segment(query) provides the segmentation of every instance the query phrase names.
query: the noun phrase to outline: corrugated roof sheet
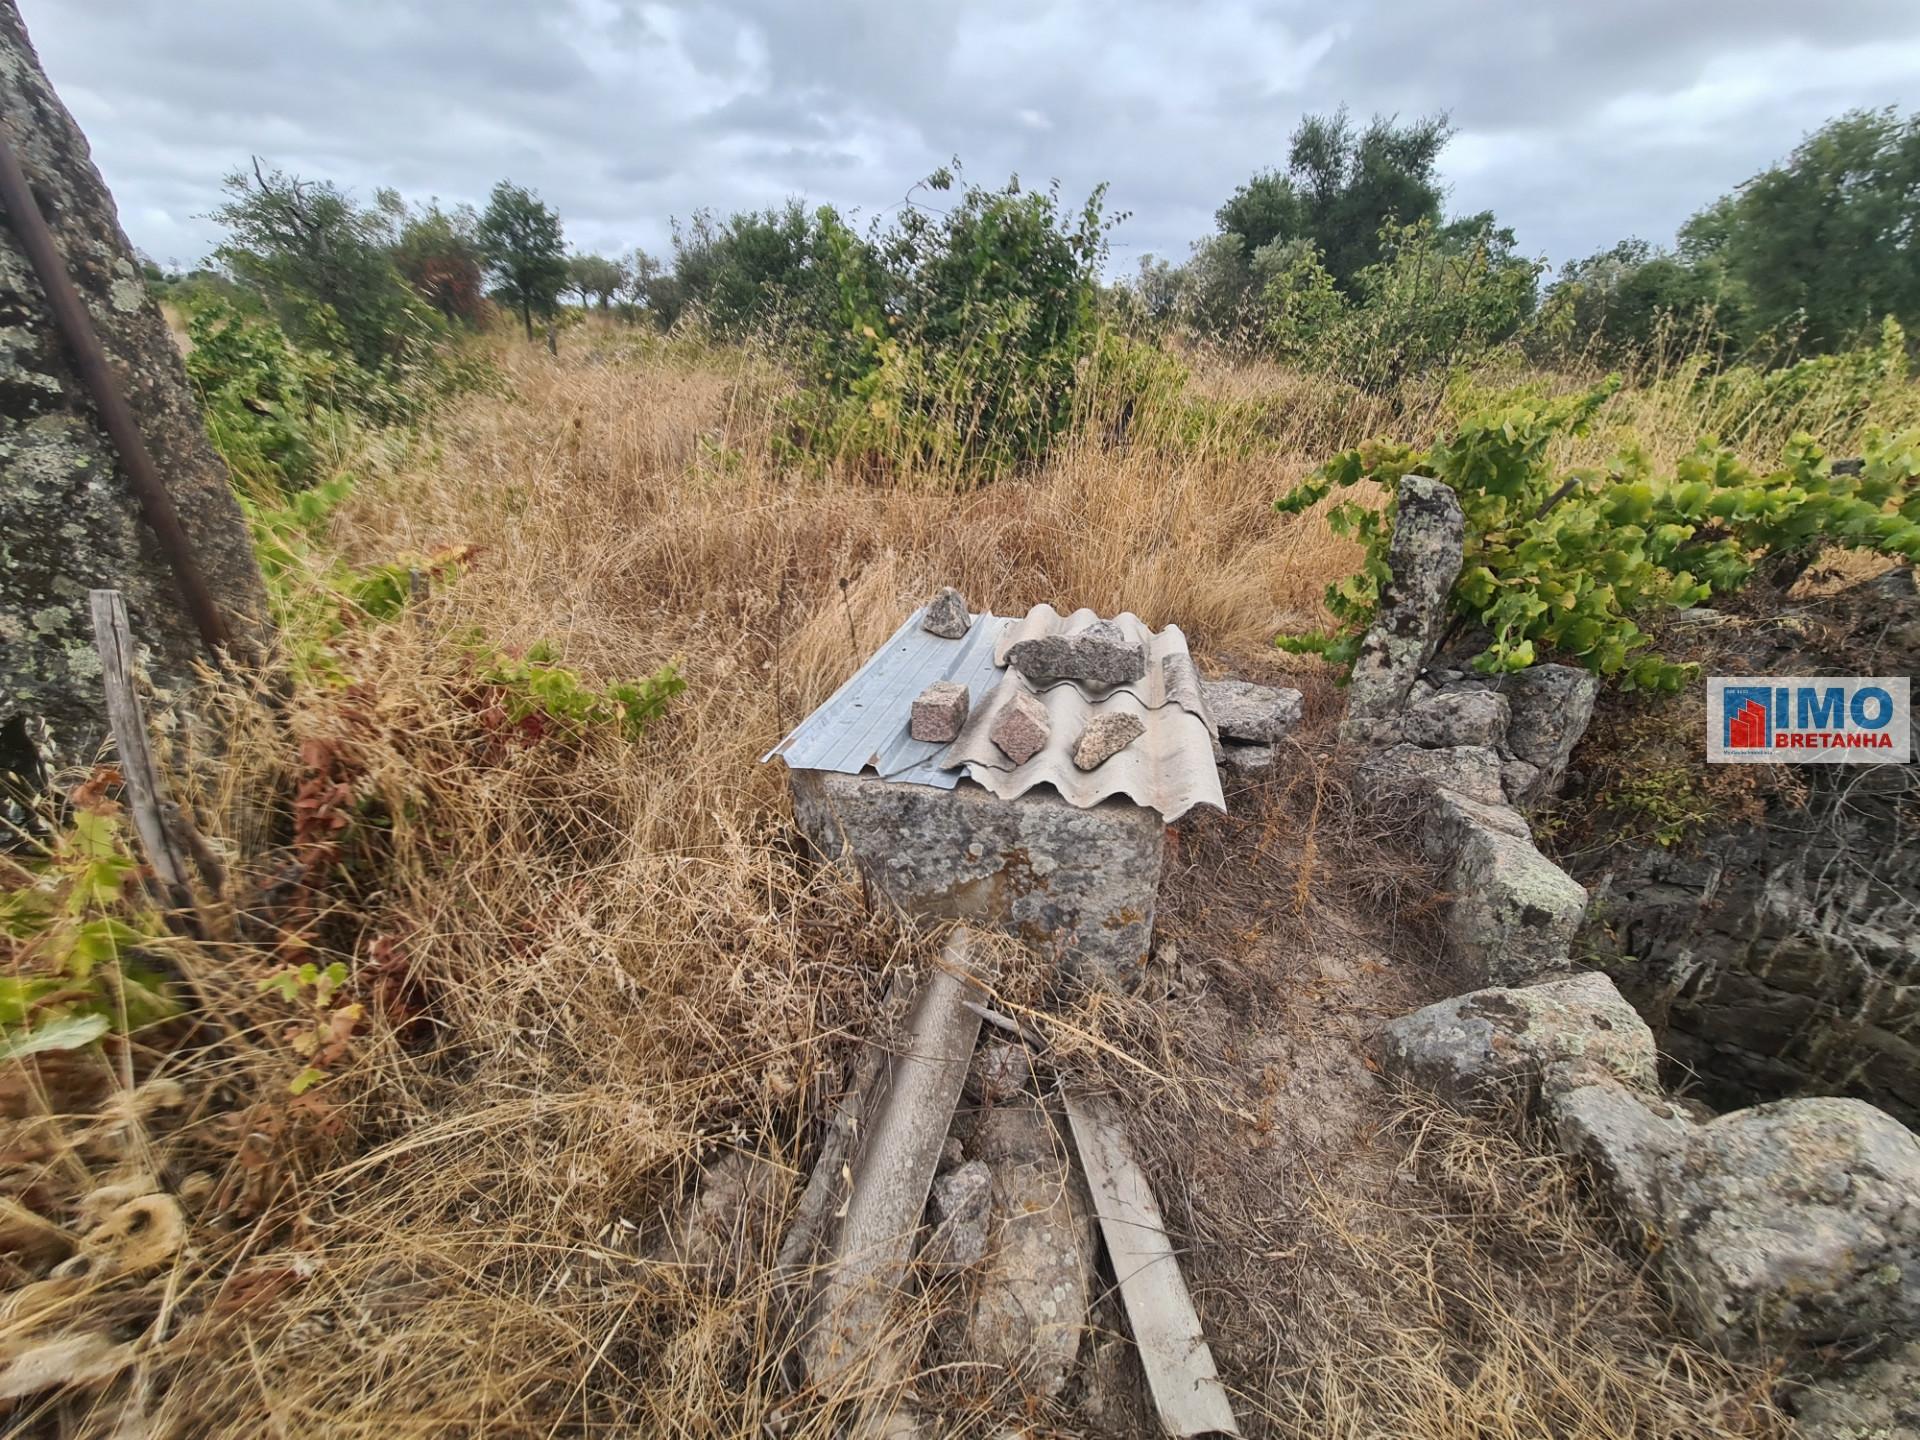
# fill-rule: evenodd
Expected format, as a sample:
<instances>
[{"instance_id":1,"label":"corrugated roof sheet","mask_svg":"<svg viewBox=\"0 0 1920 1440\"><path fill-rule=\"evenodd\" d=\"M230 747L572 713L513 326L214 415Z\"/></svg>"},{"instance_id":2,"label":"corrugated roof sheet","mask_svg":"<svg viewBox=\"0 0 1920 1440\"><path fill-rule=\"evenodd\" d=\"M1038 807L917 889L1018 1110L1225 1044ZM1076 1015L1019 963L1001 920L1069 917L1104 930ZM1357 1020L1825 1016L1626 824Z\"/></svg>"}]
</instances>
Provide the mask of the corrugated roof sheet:
<instances>
[{"instance_id":1,"label":"corrugated roof sheet","mask_svg":"<svg viewBox=\"0 0 1920 1440\"><path fill-rule=\"evenodd\" d=\"M885 779L952 789L964 773L1005 800L1045 783L1082 809L1119 794L1172 820L1201 803L1225 810L1214 752L1213 724L1204 707L1183 633L1175 625L1155 634L1129 612L1114 618L1125 634L1148 644L1148 675L1138 684L1093 694L1066 680L1039 690L998 662L1016 640L1084 628L1100 617L1085 609L1065 618L1044 604L1018 620L981 613L961 640L948 640L919 629L924 610L916 610L874 656L763 759L781 758L792 768L858 774L870 770ZM1037 694L1052 720L1049 744L1018 768L986 737L994 715L1019 690ZM907 728L912 700L938 679L966 684L972 701L971 718L951 747L912 739ZM1080 771L1070 758L1073 746L1090 716L1116 709L1131 711L1146 727L1135 742L1091 772Z\"/></svg>"}]
</instances>

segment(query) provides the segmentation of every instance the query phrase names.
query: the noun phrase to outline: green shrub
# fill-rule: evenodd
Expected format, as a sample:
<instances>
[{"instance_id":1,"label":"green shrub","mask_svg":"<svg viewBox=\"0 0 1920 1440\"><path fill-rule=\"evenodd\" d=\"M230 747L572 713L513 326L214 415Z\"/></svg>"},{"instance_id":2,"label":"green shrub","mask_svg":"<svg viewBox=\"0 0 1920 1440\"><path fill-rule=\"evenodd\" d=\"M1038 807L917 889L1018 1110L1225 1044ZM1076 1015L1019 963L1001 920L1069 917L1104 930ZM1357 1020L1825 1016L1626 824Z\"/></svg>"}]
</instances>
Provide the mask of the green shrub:
<instances>
[{"instance_id":1,"label":"green shrub","mask_svg":"<svg viewBox=\"0 0 1920 1440\"><path fill-rule=\"evenodd\" d=\"M210 439L229 466L243 492L268 497L284 487L301 489L319 480L322 463L315 439L336 420L319 398L332 393L335 364L311 352L296 350L272 320L246 317L217 299L200 304L187 318L192 347L185 364L203 408Z\"/></svg>"},{"instance_id":2,"label":"green shrub","mask_svg":"<svg viewBox=\"0 0 1920 1440\"><path fill-rule=\"evenodd\" d=\"M1261 293L1262 320L1268 346L1280 359L1345 380L1368 393L1391 394L1407 383L1473 363L1520 331L1535 307L1537 265L1514 255L1506 237L1489 229L1468 235L1424 223L1386 227L1379 240L1382 259L1357 271L1344 294L1311 245L1283 253L1262 251L1255 268L1267 270Z\"/></svg>"},{"instance_id":3,"label":"green shrub","mask_svg":"<svg viewBox=\"0 0 1920 1440\"><path fill-rule=\"evenodd\" d=\"M956 477L991 477L1039 458L1072 422L1080 367L1096 344L1098 277L1110 225L1099 189L1077 213L1063 212L1057 191L1023 192L1016 179L998 191L967 185L952 208L936 215L914 207L884 237L861 241L829 211L818 212L819 252L837 288L832 322L814 328L802 361L809 388L791 407L795 443L805 451L881 460ZM927 182L937 192L953 188L955 175L943 169Z\"/></svg>"},{"instance_id":4,"label":"green shrub","mask_svg":"<svg viewBox=\"0 0 1920 1440\"><path fill-rule=\"evenodd\" d=\"M151 955L168 942L163 920L131 882L140 869L118 815L103 805L92 809L83 803L74 813L70 827L27 867L9 867L24 881L0 892L0 950L8 960L0 982L0 1062L46 1051L79 1049L109 1033L129 1034L178 1012L178 1007Z\"/></svg>"},{"instance_id":5,"label":"green shrub","mask_svg":"<svg viewBox=\"0 0 1920 1440\"><path fill-rule=\"evenodd\" d=\"M1692 672L1647 651L1652 641L1635 620L1663 610L1687 607L1740 588L1762 557L1805 552L1824 544L1920 558L1920 432L1871 441L1860 474L1835 474L1817 443L1802 435L1789 444L1778 470L1758 474L1731 451L1705 441L1667 477L1656 476L1644 453L1631 448L1607 468L1558 472L1546 460L1556 438L1583 432L1617 385L1616 380L1580 395L1549 400L1520 395L1471 418L1428 450L1382 441L1342 453L1274 505L1291 514L1363 479L1379 483L1391 496L1384 510L1342 500L1327 512L1333 528L1368 547L1362 571L1328 588L1326 600L1341 629L1332 635L1281 637L1282 646L1350 665L1390 572L1386 557L1400 478L1414 472L1439 478L1458 494L1466 520L1465 557L1449 603L1453 614L1486 627L1491 641L1475 663L1485 672L1522 668L1548 648L1630 688L1678 689Z\"/></svg>"},{"instance_id":6,"label":"green shrub","mask_svg":"<svg viewBox=\"0 0 1920 1440\"><path fill-rule=\"evenodd\" d=\"M671 661L648 676L596 689L586 684L578 673L559 664L553 647L543 642L530 647L524 657L516 659L482 647L481 682L500 690L507 721L528 735L555 726L572 731L595 725L613 725L628 740L636 740L648 724L663 714L670 700L686 690L686 681Z\"/></svg>"}]
</instances>

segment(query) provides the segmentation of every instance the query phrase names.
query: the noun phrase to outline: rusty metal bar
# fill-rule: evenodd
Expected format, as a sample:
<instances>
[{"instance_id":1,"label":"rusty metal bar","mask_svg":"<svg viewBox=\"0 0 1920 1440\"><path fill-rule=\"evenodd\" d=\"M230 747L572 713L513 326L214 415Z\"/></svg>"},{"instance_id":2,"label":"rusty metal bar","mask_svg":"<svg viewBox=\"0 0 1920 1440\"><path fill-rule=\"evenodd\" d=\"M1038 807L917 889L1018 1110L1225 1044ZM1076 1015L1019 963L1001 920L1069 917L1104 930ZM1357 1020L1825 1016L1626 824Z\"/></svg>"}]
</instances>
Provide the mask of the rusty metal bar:
<instances>
[{"instance_id":1,"label":"rusty metal bar","mask_svg":"<svg viewBox=\"0 0 1920 1440\"><path fill-rule=\"evenodd\" d=\"M138 424L111 369L83 301L76 290L14 149L0 132L0 200L46 296L54 318L138 500L144 518L155 535L200 636L217 661L232 642L228 624L204 577L171 499L147 449Z\"/></svg>"}]
</instances>

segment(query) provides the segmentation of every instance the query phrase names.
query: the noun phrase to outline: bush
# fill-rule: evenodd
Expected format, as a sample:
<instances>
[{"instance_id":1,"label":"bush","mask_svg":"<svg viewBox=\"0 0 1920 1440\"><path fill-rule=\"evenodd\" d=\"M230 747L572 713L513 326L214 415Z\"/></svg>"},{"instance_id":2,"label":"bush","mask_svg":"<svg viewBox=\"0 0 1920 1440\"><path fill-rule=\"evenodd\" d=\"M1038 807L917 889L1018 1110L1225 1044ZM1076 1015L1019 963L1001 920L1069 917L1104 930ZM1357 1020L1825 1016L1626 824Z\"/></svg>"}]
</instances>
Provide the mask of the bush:
<instances>
[{"instance_id":1,"label":"bush","mask_svg":"<svg viewBox=\"0 0 1920 1440\"><path fill-rule=\"evenodd\" d=\"M837 289L833 323L816 329L804 363L812 389L793 406L796 440L805 450L883 458L922 470L993 475L1038 459L1072 422L1079 369L1098 336L1098 278L1112 221L1102 212L1103 190L1096 190L1078 213L1063 214L1057 189L1028 193L1014 180L998 191L967 185L954 206L940 215L912 208L886 236L863 242L827 211L818 212L821 257L830 267ZM953 188L955 175L942 169L927 184L938 192Z\"/></svg>"},{"instance_id":2,"label":"bush","mask_svg":"<svg viewBox=\"0 0 1920 1440\"><path fill-rule=\"evenodd\" d=\"M1346 295L1309 245L1284 253L1261 252L1255 263L1269 270L1262 289L1263 326L1269 346L1281 359L1343 379L1368 393L1388 394L1405 384L1475 362L1519 331L1533 311L1539 265L1515 256L1503 235L1487 229L1464 238L1422 224L1387 227L1381 238L1382 260L1357 272Z\"/></svg>"},{"instance_id":3,"label":"bush","mask_svg":"<svg viewBox=\"0 0 1920 1440\"><path fill-rule=\"evenodd\" d=\"M1630 688L1678 690L1692 672L1646 651L1653 642L1636 620L1739 589L1762 557L1805 556L1824 543L1920 559L1920 432L1870 443L1861 472L1836 475L1817 443L1802 435L1789 444L1779 469L1757 474L1729 450L1705 441L1667 477L1656 477L1644 453L1631 448L1606 469L1557 471L1547 463L1548 446L1561 437L1584 432L1618 381L1548 402L1522 395L1481 413L1427 451L1383 441L1345 452L1274 504L1281 513L1296 513L1341 488L1369 479L1396 496L1400 477L1415 472L1442 479L1459 497L1466 520L1465 559L1450 600L1452 614L1487 628L1491 640L1475 664L1489 673L1524 668L1548 648ZM1377 511L1349 499L1327 512L1332 527L1368 547L1362 571L1328 588L1326 603L1343 628L1333 635L1281 637L1282 648L1318 653L1350 665L1389 575L1386 556L1396 505Z\"/></svg>"},{"instance_id":4,"label":"bush","mask_svg":"<svg viewBox=\"0 0 1920 1440\"><path fill-rule=\"evenodd\" d=\"M735 215L721 222L709 211L697 211L684 227L676 223L673 234L674 265L671 279L651 279L648 289L649 306L659 324L668 328L687 315L697 315L716 333L736 341L757 333L821 332L833 326L840 308L834 253L837 232L844 230L831 208L810 213L797 201L789 201L783 208Z\"/></svg>"}]
</instances>

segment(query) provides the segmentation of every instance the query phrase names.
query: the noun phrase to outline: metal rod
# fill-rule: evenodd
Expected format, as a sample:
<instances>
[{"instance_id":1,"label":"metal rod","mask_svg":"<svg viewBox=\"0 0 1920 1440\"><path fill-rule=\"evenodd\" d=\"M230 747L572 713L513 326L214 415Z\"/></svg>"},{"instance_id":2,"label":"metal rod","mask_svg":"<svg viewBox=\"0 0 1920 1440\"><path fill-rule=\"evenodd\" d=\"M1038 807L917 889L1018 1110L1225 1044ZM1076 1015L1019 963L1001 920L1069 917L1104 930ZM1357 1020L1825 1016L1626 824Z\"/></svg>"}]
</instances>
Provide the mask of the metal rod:
<instances>
[{"instance_id":1,"label":"metal rod","mask_svg":"<svg viewBox=\"0 0 1920 1440\"><path fill-rule=\"evenodd\" d=\"M0 203L43 289L54 318L138 500L144 518L154 534L202 639L217 661L231 644L231 632L200 568L176 510L147 449L138 424L125 399L16 154L4 134L0 132Z\"/></svg>"}]
</instances>

